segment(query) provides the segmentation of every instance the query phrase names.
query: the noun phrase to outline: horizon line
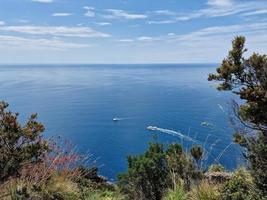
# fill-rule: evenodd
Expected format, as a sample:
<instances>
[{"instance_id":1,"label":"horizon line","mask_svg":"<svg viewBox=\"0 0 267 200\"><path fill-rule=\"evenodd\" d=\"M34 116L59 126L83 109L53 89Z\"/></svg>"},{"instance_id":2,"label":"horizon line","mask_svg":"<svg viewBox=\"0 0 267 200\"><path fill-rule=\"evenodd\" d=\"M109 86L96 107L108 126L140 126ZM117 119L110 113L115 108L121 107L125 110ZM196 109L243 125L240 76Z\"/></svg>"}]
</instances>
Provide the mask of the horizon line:
<instances>
[{"instance_id":1,"label":"horizon line","mask_svg":"<svg viewBox=\"0 0 267 200\"><path fill-rule=\"evenodd\" d=\"M215 65L219 65L220 63L213 62L207 63L209 62L183 62L171 63L167 63L161 62L163 63L0 63L0 66L5 65L169 65L188 64L202 64Z\"/></svg>"}]
</instances>

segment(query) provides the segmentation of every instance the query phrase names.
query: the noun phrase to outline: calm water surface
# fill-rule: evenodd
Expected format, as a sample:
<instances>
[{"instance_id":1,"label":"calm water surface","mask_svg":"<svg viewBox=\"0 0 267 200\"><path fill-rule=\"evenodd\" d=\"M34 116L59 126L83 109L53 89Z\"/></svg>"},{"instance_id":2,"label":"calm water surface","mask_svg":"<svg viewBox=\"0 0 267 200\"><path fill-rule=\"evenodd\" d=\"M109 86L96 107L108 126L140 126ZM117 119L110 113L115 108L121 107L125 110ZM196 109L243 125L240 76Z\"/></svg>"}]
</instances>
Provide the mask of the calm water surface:
<instances>
[{"instance_id":1,"label":"calm water surface","mask_svg":"<svg viewBox=\"0 0 267 200\"><path fill-rule=\"evenodd\" d=\"M39 120L45 124L47 137L60 135L70 140L80 152L90 152L100 165L100 173L114 180L117 173L126 170L126 155L142 153L147 147L147 143L153 140L152 134L157 134L157 140L167 144L175 141L183 143L185 147L189 147L192 143L175 136L159 131L153 132L146 130L146 126L156 126L163 129L172 130L194 138L200 143L206 143L206 149L212 149L213 158L209 158L210 163L216 157L231 143L233 130L229 128L229 122L227 114L233 96L229 93L215 91L214 83L207 82L207 74L215 71L216 65L180 65L42 65L0 66L0 87L1 99L9 102L11 110L21 112L20 118L22 122L32 113L39 112ZM235 145L231 145L224 153L219 161L230 169L241 163L240 151ZM117 122L112 121L113 117L122 118Z\"/></svg>"}]
</instances>

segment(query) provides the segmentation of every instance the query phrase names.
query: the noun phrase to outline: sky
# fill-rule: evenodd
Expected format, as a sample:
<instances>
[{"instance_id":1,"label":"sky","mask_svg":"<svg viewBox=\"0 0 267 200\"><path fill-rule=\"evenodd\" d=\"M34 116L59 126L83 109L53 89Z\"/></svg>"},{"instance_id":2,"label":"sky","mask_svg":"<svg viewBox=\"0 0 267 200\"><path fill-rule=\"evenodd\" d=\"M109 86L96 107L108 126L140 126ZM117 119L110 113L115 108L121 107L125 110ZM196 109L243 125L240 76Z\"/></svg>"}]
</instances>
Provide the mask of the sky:
<instances>
[{"instance_id":1,"label":"sky","mask_svg":"<svg viewBox=\"0 0 267 200\"><path fill-rule=\"evenodd\" d=\"M266 54L267 50L267 0L0 0L0 64L29 64L34 63L38 64L91 63L130 63L218 63L224 58L231 47L231 40L238 35L246 36L246 45L249 50L247 55L254 52Z\"/></svg>"}]
</instances>

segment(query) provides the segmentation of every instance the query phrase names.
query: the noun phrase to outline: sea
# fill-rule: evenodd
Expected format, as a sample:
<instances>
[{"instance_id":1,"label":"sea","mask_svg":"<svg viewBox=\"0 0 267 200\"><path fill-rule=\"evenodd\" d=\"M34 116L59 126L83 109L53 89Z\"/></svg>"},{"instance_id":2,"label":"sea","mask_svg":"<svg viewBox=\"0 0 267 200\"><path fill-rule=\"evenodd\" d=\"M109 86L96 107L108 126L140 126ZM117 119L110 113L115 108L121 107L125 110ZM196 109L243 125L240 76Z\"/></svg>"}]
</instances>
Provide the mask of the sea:
<instances>
[{"instance_id":1,"label":"sea","mask_svg":"<svg viewBox=\"0 0 267 200\"><path fill-rule=\"evenodd\" d=\"M38 120L46 126L44 137L49 138L59 137L70 142L74 150L84 155L88 155L88 165L98 165L100 174L107 177L111 181L116 181L117 174L127 170L127 155L139 155L147 149L149 142L161 142L166 145L176 142L181 143L187 152L192 145L201 145L208 152L203 162L204 168L213 163L220 163L230 170L242 164L241 149L233 143L232 135L235 130L231 122L232 114L232 102L236 97L230 92L221 92L215 89L217 83L207 81L208 74L216 71L217 64L116 64L104 65L100 64L50 65L0 65L0 99L9 103L9 109L14 112L20 112L19 119L23 124L32 113L38 113Z\"/></svg>"}]
</instances>

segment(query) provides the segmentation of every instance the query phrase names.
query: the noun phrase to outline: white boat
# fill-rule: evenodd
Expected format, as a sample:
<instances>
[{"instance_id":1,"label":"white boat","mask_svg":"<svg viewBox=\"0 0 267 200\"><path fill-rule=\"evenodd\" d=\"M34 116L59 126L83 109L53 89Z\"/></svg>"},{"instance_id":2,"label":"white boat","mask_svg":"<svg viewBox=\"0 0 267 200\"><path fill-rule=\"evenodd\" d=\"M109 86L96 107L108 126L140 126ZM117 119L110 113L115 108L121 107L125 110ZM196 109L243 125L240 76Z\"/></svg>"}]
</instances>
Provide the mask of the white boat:
<instances>
[{"instance_id":1,"label":"white boat","mask_svg":"<svg viewBox=\"0 0 267 200\"><path fill-rule=\"evenodd\" d=\"M149 126L148 125L147 130L154 131L158 130L158 128L154 126Z\"/></svg>"},{"instance_id":2,"label":"white boat","mask_svg":"<svg viewBox=\"0 0 267 200\"><path fill-rule=\"evenodd\" d=\"M114 118L112 119L114 122L122 120L119 118Z\"/></svg>"}]
</instances>

